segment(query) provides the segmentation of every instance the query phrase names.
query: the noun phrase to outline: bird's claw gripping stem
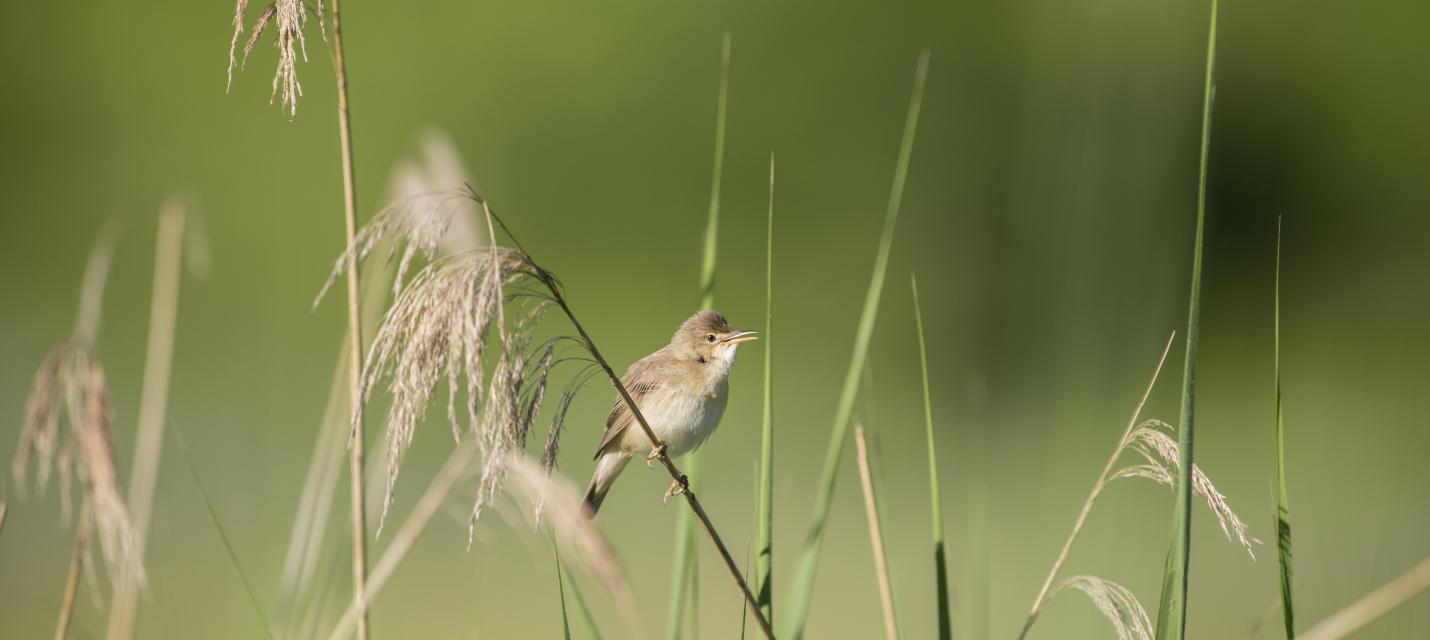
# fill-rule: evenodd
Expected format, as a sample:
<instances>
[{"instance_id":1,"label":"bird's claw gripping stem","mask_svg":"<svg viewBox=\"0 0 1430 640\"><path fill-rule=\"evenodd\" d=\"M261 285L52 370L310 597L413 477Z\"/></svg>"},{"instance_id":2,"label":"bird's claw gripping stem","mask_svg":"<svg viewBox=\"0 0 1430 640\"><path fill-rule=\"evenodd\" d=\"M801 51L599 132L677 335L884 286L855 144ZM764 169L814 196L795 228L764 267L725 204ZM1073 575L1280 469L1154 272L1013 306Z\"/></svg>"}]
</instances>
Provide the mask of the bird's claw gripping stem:
<instances>
[{"instance_id":1,"label":"bird's claw gripping stem","mask_svg":"<svg viewBox=\"0 0 1430 640\"><path fill-rule=\"evenodd\" d=\"M663 443L653 448L646 458L646 463L648 467L653 467L653 462L666 457L668 449L667 445Z\"/></svg>"},{"instance_id":2,"label":"bird's claw gripping stem","mask_svg":"<svg viewBox=\"0 0 1430 640\"><path fill-rule=\"evenodd\" d=\"M688 491L689 484L688 477L682 474L677 479L673 480L671 485L665 494L662 501L664 505L670 497L682 495Z\"/></svg>"}]
</instances>

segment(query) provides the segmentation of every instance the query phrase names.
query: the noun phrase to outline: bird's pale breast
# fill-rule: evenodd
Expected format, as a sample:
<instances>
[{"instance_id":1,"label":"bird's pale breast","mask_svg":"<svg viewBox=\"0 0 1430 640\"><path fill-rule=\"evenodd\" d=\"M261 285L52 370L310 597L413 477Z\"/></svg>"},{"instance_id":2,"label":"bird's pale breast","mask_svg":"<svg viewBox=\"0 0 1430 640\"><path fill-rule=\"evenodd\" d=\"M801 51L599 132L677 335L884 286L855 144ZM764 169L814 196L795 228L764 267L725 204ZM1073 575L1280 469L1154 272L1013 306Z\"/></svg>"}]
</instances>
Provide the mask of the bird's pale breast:
<instances>
[{"instance_id":1,"label":"bird's pale breast","mask_svg":"<svg viewBox=\"0 0 1430 640\"><path fill-rule=\"evenodd\" d=\"M668 454L674 457L695 451L713 432L720 420L727 402L728 385L722 380L711 393L667 385L650 391L639 403L639 407L655 433L668 446ZM642 453L649 450L651 445L640 428L626 429L622 439L622 448L635 453Z\"/></svg>"}]
</instances>

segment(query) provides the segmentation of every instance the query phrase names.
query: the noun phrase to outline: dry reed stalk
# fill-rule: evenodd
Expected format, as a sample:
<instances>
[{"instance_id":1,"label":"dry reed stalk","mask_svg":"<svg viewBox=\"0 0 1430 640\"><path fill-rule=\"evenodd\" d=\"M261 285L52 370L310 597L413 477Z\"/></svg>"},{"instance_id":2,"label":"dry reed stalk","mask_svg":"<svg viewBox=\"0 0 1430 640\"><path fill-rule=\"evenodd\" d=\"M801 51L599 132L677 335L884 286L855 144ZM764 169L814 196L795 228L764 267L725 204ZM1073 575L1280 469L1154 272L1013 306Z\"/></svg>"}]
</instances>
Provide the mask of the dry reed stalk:
<instances>
[{"instance_id":1,"label":"dry reed stalk","mask_svg":"<svg viewBox=\"0 0 1430 640\"><path fill-rule=\"evenodd\" d=\"M875 495L863 425L856 418L854 422L856 454L867 520L875 564L876 575L881 601L886 639L895 640L898 636L892 591L877 501Z\"/></svg>"},{"instance_id":2,"label":"dry reed stalk","mask_svg":"<svg viewBox=\"0 0 1430 640\"><path fill-rule=\"evenodd\" d=\"M745 599L764 635L772 640L774 635L768 621L760 609L760 605L713 524L695 495L688 488L688 480L672 462L661 443L620 378L602 355L571 309L555 276L538 265L507 226L490 207L487 201L474 190L469 190L469 194L482 208L488 220L495 220L515 246L516 251L532 272L532 276L546 287L552 301L556 303L579 334L579 341L611 381L647 438L655 444L656 458L676 482L686 488L682 494L708 534Z\"/></svg>"},{"instance_id":3,"label":"dry reed stalk","mask_svg":"<svg viewBox=\"0 0 1430 640\"><path fill-rule=\"evenodd\" d=\"M181 266L185 235L186 209L180 201L172 199L161 209L157 235L149 331L137 434L128 494L128 504L135 526L135 549L142 563L159 468L169 387L178 303ZM132 637L139 595L138 585L133 576L124 575L116 586L110 611L108 638L124 640Z\"/></svg>"},{"instance_id":4,"label":"dry reed stalk","mask_svg":"<svg viewBox=\"0 0 1430 640\"><path fill-rule=\"evenodd\" d=\"M1409 570L1297 636L1301 640L1337 640L1348 636L1403 604L1413 597L1430 588L1430 557L1427 557Z\"/></svg>"},{"instance_id":5,"label":"dry reed stalk","mask_svg":"<svg viewBox=\"0 0 1430 640\"><path fill-rule=\"evenodd\" d=\"M67 636L73 615L73 611L77 598L81 569L88 551L88 540L90 533L90 527L86 524L82 524L78 529L67 574L65 588L54 636L55 640L64 640Z\"/></svg>"}]
</instances>

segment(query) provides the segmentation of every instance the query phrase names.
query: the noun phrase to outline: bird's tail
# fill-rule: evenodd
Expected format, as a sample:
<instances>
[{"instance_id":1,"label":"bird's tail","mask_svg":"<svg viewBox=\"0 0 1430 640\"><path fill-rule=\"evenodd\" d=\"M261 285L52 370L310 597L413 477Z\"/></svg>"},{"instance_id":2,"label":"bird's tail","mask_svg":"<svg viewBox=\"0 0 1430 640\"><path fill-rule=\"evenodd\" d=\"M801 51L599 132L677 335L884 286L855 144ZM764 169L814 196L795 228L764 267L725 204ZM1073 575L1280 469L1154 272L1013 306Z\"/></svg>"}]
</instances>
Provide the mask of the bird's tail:
<instances>
[{"instance_id":1,"label":"bird's tail","mask_svg":"<svg viewBox=\"0 0 1430 640\"><path fill-rule=\"evenodd\" d=\"M590 516L594 516L598 511L607 493L630 459L629 455L619 451L611 451L600 454L596 467L585 494L585 504Z\"/></svg>"}]
</instances>

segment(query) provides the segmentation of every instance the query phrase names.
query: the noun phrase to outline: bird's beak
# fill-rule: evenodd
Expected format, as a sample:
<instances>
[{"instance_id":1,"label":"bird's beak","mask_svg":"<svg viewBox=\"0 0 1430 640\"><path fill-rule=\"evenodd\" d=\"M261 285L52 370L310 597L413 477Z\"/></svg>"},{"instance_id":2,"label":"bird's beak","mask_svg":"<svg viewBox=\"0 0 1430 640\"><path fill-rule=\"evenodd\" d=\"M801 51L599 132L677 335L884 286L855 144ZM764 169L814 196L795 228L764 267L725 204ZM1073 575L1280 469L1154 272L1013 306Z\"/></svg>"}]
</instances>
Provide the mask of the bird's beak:
<instances>
[{"instance_id":1,"label":"bird's beak","mask_svg":"<svg viewBox=\"0 0 1430 640\"><path fill-rule=\"evenodd\" d=\"M732 345L752 341L758 339L755 331L737 331L720 341L723 343Z\"/></svg>"}]
</instances>

